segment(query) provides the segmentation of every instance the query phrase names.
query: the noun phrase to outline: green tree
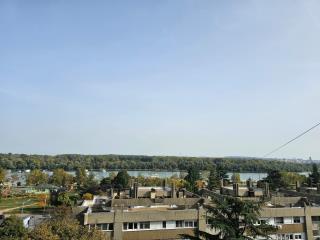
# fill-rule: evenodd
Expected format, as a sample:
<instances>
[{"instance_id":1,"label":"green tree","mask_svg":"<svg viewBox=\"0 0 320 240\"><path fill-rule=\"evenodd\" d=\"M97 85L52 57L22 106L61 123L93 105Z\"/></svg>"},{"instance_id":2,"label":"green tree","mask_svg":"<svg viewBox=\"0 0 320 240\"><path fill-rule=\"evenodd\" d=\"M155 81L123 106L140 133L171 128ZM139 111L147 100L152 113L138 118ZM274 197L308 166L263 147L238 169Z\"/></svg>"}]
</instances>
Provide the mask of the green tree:
<instances>
[{"instance_id":1,"label":"green tree","mask_svg":"<svg viewBox=\"0 0 320 240\"><path fill-rule=\"evenodd\" d=\"M231 178L232 182L235 183L240 183L241 182L240 175L239 173L233 173L232 177Z\"/></svg>"},{"instance_id":2,"label":"green tree","mask_svg":"<svg viewBox=\"0 0 320 240\"><path fill-rule=\"evenodd\" d=\"M4 170L4 169L0 167L0 184L4 182L6 177L6 170Z\"/></svg>"},{"instance_id":3,"label":"green tree","mask_svg":"<svg viewBox=\"0 0 320 240\"><path fill-rule=\"evenodd\" d=\"M231 197L214 197L212 204L204 206L207 212L206 214L208 223L212 229L215 229L216 233L212 234L200 231L196 232L196 237L188 237L191 239L201 239L244 240L252 240L258 237L262 237L266 239L271 239L270 236L278 229L273 226L265 222L258 224L257 223L259 219L261 208L263 204L262 202L246 201Z\"/></svg>"},{"instance_id":4,"label":"green tree","mask_svg":"<svg viewBox=\"0 0 320 240\"><path fill-rule=\"evenodd\" d=\"M113 180L113 184L116 185L123 187L124 187L124 188L129 186L129 183L130 177L126 170L122 170L120 171L119 171L117 175Z\"/></svg>"},{"instance_id":5,"label":"green tree","mask_svg":"<svg viewBox=\"0 0 320 240\"><path fill-rule=\"evenodd\" d=\"M312 171L310 175L309 174L310 181L312 184L313 185L317 185L315 184L319 183L320 179L320 175L317 164L314 163L312 166Z\"/></svg>"},{"instance_id":6,"label":"green tree","mask_svg":"<svg viewBox=\"0 0 320 240\"><path fill-rule=\"evenodd\" d=\"M194 192L197 190L196 187L196 181L200 179L200 172L198 168L194 167L188 169L188 173L185 179L187 181L187 185L186 183L187 190Z\"/></svg>"},{"instance_id":7,"label":"green tree","mask_svg":"<svg viewBox=\"0 0 320 240\"><path fill-rule=\"evenodd\" d=\"M225 167L220 164L221 165L217 165L217 169L216 167L217 171L218 179L221 180L227 180L229 177L227 173L227 171Z\"/></svg>"},{"instance_id":8,"label":"green tree","mask_svg":"<svg viewBox=\"0 0 320 240\"><path fill-rule=\"evenodd\" d=\"M278 188L285 188L287 187L287 183L284 182L281 174L278 170L274 170L269 172L266 178L265 179L269 184L271 189L274 190L276 190Z\"/></svg>"},{"instance_id":9,"label":"green tree","mask_svg":"<svg viewBox=\"0 0 320 240\"><path fill-rule=\"evenodd\" d=\"M217 173L217 170L214 166L210 168L210 170L208 180L208 189L213 190L215 188L221 187L220 186L220 181L219 177Z\"/></svg>"},{"instance_id":10,"label":"green tree","mask_svg":"<svg viewBox=\"0 0 320 240\"><path fill-rule=\"evenodd\" d=\"M53 172L53 174L50 179L50 182L55 185L58 186L65 186L69 185L73 183L73 177L72 175L67 173L64 169L55 169Z\"/></svg>"},{"instance_id":11,"label":"green tree","mask_svg":"<svg viewBox=\"0 0 320 240\"><path fill-rule=\"evenodd\" d=\"M88 176L85 168L81 167L80 167L76 169L76 179L77 183L79 186L83 186L87 181L88 180Z\"/></svg>"},{"instance_id":12,"label":"green tree","mask_svg":"<svg viewBox=\"0 0 320 240\"><path fill-rule=\"evenodd\" d=\"M0 239L3 240L17 240L24 239L27 235L27 231L23 225L22 219L15 216L11 216L7 218L6 218L0 226Z\"/></svg>"},{"instance_id":13,"label":"green tree","mask_svg":"<svg viewBox=\"0 0 320 240\"><path fill-rule=\"evenodd\" d=\"M72 206L73 204L73 202L71 198L70 197L69 193L65 192L60 192L62 193L59 193L57 200L58 204L61 205L68 206Z\"/></svg>"},{"instance_id":14,"label":"green tree","mask_svg":"<svg viewBox=\"0 0 320 240\"><path fill-rule=\"evenodd\" d=\"M30 185L36 185L48 183L48 175L40 170L38 169L33 169L27 176L27 184Z\"/></svg>"},{"instance_id":15,"label":"green tree","mask_svg":"<svg viewBox=\"0 0 320 240\"><path fill-rule=\"evenodd\" d=\"M101 187L103 185L108 185L108 186L112 184L111 178L110 177L107 177L103 178L100 182Z\"/></svg>"}]
</instances>

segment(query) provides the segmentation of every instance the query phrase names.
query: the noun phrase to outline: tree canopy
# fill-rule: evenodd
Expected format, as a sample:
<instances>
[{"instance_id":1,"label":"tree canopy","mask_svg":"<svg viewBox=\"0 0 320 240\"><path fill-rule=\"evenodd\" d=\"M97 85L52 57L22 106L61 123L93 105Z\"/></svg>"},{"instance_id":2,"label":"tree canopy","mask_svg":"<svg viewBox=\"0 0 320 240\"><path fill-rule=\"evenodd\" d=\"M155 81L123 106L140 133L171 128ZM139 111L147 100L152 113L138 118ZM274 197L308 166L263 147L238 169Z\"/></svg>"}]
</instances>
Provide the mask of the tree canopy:
<instances>
[{"instance_id":1,"label":"tree canopy","mask_svg":"<svg viewBox=\"0 0 320 240\"><path fill-rule=\"evenodd\" d=\"M196 231L196 237L189 236L190 239L205 239L209 240L213 239L228 240L252 240L257 238L255 237L262 237L266 239L271 239L268 237L278 229L266 222L262 222L258 223L261 209L263 202L246 201L232 197L213 197L212 204L205 205L207 220L211 228L215 230L215 233L210 234L206 232Z\"/></svg>"},{"instance_id":2,"label":"tree canopy","mask_svg":"<svg viewBox=\"0 0 320 240\"><path fill-rule=\"evenodd\" d=\"M288 162L278 160L251 158L229 158L189 157L167 156L151 156L129 155L91 155L69 154L51 156L51 155L4 154L0 154L0 167L13 170L17 169L21 170L26 169L42 169L51 170L59 168L66 170L75 170L80 167L86 169L158 169L186 170L193 167L197 167L200 170L207 170L213 165L225 170L235 172L266 172L273 170L296 172L300 172L311 171L312 163Z\"/></svg>"}]
</instances>

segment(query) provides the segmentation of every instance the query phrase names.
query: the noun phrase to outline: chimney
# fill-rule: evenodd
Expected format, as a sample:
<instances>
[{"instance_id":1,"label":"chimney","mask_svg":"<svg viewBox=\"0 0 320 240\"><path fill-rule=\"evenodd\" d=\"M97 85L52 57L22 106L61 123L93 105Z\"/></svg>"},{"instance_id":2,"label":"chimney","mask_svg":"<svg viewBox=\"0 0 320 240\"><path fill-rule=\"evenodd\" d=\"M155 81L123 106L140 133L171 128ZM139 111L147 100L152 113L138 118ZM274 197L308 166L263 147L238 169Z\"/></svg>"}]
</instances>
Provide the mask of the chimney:
<instances>
[{"instance_id":1,"label":"chimney","mask_svg":"<svg viewBox=\"0 0 320 240\"><path fill-rule=\"evenodd\" d=\"M167 179L165 179L167 178L163 179L162 184L163 189L166 189L167 183Z\"/></svg>"},{"instance_id":2,"label":"chimney","mask_svg":"<svg viewBox=\"0 0 320 240\"><path fill-rule=\"evenodd\" d=\"M233 185L233 189L234 195L235 197L239 196L239 184L238 183L234 183Z\"/></svg>"},{"instance_id":3,"label":"chimney","mask_svg":"<svg viewBox=\"0 0 320 240\"><path fill-rule=\"evenodd\" d=\"M138 183L136 182L134 183L133 192L133 198L138 198Z\"/></svg>"},{"instance_id":4,"label":"chimney","mask_svg":"<svg viewBox=\"0 0 320 240\"><path fill-rule=\"evenodd\" d=\"M269 197L270 195L269 183L265 182L264 185L264 195L265 197Z\"/></svg>"},{"instance_id":5,"label":"chimney","mask_svg":"<svg viewBox=\"0 0 320 240\"><path fill-rule=\"evenodd\" d=\"M114 191L112 187L110 190L110 196L112 200L114 196Z\"/></svg>"},{"instance_id":6,"label":"chimney","mask_svg":"<svg viewBox=\"0 0 320 240\"><path fill-rule=\"evenodd\" d=\"M246 182L247 188L250 189L248 188L253 188L253 182L251 178L249 178Z\"/></svg>"},{"instance_id":7,"label":"chimney","mask_svg":"<svg viewBox=\"0 0 320 240\"><path fill-rule=\"evenodd\" d=\"M171 186L171 198L176 198L176 194L175 183L173 182Z\"/></svg>"}]
</instances>

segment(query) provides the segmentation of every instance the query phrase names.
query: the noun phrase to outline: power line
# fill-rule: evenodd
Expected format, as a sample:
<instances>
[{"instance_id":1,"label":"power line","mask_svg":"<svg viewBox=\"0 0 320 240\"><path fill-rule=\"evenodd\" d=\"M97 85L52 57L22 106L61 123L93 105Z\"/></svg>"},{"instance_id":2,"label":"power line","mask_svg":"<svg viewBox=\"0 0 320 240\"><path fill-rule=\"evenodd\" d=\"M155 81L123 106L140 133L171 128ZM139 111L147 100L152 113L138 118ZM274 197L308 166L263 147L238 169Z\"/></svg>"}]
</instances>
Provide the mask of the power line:
<instances>
[{"instance_id":1,"label":"power line","mask_svg":"<svg viewBox=\"0 0 320 240\"><path fill-rule=\"evenodd\" d=\"M289 144L297 139L301 137L315 128L320 125L320 122L318 123L309 129L305 131L289 141L273 150L270 152L264 155L263 157L266 157L276 152Z\"/></svg>"}]
</instances>

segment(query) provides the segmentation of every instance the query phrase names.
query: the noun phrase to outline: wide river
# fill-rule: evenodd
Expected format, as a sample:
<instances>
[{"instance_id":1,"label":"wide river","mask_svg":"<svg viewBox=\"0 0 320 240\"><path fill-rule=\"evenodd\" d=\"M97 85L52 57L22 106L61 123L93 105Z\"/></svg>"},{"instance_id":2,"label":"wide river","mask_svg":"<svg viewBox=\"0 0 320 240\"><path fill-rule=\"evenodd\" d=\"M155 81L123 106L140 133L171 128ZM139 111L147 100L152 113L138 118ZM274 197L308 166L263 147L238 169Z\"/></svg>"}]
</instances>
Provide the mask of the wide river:
<instances>
[{"instance_id":1,"label":"wide river","mask_svg":"<svg viewBox=\"0 0 320 240\"><path fill-rule=\"evenodd\" d=\"M181 177L181 178L185 177L187 173L184 171L162 171L140 170L128 170L128 175L136 177L141 176L146 177L150 177L169 178L174 176L177 177ZM250 178L255 181L261 180L267 176L267 173L251 173L245 172L247 173L240 173L240 177L241 181L245 181ZM94 175L95 179L99 181L100 180L111 175L115 175L117 174L117 170L108 171L102 170L93 170L87 172L90 173ZM15 177L16 179L17 180L13 182L20 182L23 186L26 182L26 175L29 173L22 171L10 171L9 169L8 173L8 177L16 176ZM204 177L208 176L208 172L207 171L203 171L203 173L202 173ZM302 172L299 174L303 175L308 176L309 172ZM52 175L52 171L43 171L46 172L49 176ZM75 171L69 171L67 172L75 176ZM232 175L232 172L228 173L229 179Z\"/></svg>"}]
</instances>

